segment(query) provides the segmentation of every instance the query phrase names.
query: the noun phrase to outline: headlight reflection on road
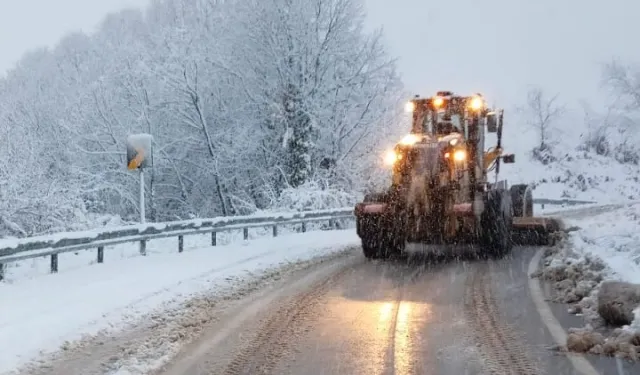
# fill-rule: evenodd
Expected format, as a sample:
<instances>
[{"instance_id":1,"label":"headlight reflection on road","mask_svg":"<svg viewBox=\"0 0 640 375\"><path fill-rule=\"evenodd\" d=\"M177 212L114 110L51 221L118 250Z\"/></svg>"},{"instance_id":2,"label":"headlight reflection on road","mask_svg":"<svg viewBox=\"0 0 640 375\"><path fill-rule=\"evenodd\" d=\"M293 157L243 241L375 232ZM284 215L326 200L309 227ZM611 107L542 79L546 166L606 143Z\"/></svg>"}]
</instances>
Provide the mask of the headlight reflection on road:
<instances>
[{"instance_id":1,"label":"headlight reflection on road","mask_svg":"<svg viewBox=\"0 0 640 375\"><path fill-rule=\"evenodd\" d=\"M410 337L410 329L412 306L412 302L397 302L384 302L380 303L379 308L378 325L377 330L382 332L386 331L393 343L394 350L393 356L395 371L394 373L398 375L411 374L412 370L411 366L413 353L412 346L412 337Z\"/></svg>"},{"instance_id":2,"label":"headlight reflection on road","mask_svg":"<svg viewBox=\"0 0 640 375\"><path fill-rule=\"evenodd\" d=\"M386 334L389 340L393 340L393 358L394 374L399 375L408 375L416 373L415 364L422 361L418 358L414 358L418 354L415 348L420 346L419 342L421 338L414 336L432 319L431 310L431 305L406 301L380 302L378 306L378 332Z\"/></svg>"},{"instance_id":3,"label":"headlight reflection on road","mask_svg":"<svg viewBox=\"0 0 640 375\"><path fill-rule=\"evenodd\" d=\"M384 299L364 302L345 299L336 300L332 305L336 312L334 317L337 321L332 323L332 329L338 330L331 336L340 337L348 342L352 350L344 352L362 360L358 374L377 375L383 375L390 369L386 366L393 366L395 375L407 375L420 373L426 359L421 357L423 341L421 334L433 318L431 304L406 300Z\"/></svg>"},{"instance_id":4,"label":"headlight reflection on road","mask_svg":"<svg viewBox=\"0 0 640 375\"><path fill-rule=\"evenodd\" d=\"M410 302L401 302L398 308L398 312L396 320L394 339L395 340L394 347L394 373L398 375L408 375L413 373L412 364L413 351L412 344L414 338L410 337L411 332L410 331L411 315L413 308L413 304Z\"/></svg>"},{"instance_id":5,"label":"headlight reflection on road","mask_svg":"<svg viewBox=\"0 0 640 375\"><path fill-rule=\"evenodd\" d=\"M392 317L392 315L394 304L393 302L385 302L380 304L379 308L380 312L379 318L378 320L380 325L384 327L388 324Z\"/></svg>"}]
</instances>

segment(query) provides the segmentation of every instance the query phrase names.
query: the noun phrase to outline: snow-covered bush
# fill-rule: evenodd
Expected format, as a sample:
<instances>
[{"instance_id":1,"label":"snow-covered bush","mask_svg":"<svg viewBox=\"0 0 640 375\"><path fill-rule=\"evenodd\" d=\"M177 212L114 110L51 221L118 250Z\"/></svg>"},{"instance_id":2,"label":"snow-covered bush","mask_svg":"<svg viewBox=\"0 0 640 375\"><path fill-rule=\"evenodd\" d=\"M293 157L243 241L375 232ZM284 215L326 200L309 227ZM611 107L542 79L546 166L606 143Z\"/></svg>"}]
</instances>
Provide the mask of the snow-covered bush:
<instances>
[{"instance_id":1,"label":"snow-covered bush","mask_svg":"<svg viewBox=\"0 0 640 375\"><path fill-rule=\"evenodd\" d=\"M281 194L277 202L273 205L272 209L276 211L298 211L319 210L354 206L356 202L356 198L352 193L330 186L322 186L316 182L310 182L296 188L287 188Z\"/></svg>"}]
</instances>

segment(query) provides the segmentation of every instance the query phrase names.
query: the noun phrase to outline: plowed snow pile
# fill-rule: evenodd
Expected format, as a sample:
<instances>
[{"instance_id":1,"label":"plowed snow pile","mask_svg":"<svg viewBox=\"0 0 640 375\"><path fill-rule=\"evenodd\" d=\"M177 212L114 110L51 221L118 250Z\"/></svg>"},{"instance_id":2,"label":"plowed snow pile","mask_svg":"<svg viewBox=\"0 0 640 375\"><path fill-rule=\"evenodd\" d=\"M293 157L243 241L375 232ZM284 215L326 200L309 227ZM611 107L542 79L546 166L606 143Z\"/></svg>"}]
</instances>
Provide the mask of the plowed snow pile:
<instances>
[{"instance_id":1,"label":"plowed snow pile","mask_svg":"<svg viewBox=\"0 0 640 375\"><path fill-rule=\"evenodd\" d=\"M582 217L569 217L564 220L566 227L573 229L559 246L549 250L546 255L543 269L536 275L554 284L554 302L569 303L569 313L583 315L586 327L570 329L567 342L567 350L617 356L640 360L640 203L634 203L627 206L595 214L586 214Z\"/></svg>"}]
</instances>

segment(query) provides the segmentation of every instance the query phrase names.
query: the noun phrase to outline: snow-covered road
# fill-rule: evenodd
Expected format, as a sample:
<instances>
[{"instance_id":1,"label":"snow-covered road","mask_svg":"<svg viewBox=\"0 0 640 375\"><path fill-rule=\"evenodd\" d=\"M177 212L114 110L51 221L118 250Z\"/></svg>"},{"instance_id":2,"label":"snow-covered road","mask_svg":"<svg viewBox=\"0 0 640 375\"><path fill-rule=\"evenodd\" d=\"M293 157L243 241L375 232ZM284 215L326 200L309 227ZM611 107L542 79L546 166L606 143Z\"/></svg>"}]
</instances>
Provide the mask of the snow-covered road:
<instances>
[{"instance_id":1,"label":"snow-covered road","mask_svg":"<svg viewBox=\"0 0 640 375\"><path fill-rule=\"evenodd\" d=\"M85 263L81 265L70 256L61 261L60 273L51 275L41 271L47 259L34 261L31 268L25 264L10 269L7 283L0 284L0 374L26 363L43 352L52 352L72 341L103 330L118 330L156 310L176 306L201 292L228 289L249 276L289 262L298 262L338 252L359 242L354 229L334 231L319 231L246 241L225 246L201 247L178 254L174 242L164 244L165 249L154 247L147 257L133 256L114 258L114 252L106 253L104 264L86 265L86 256L93 257L93 252L82 252L74 257L85 257ZM135 243L127 251L135 255Z\"/></svg>"},{"instance_id":2,"label":"snow-covered road","mask_svg":"<svg viewBox=\"0 0 640 375\"><path fill-rule=\"evenodd\" d=\"M42 356L73 345L75 340L100 332L107 335L133 327L144 317L159 316L201 295L215 293L224 294L236 289L242 283L277 267L339 253L345 249L359 246L359 240L353 229L337 231L319 231L262 238L246 241L237 238L229 244L213 247L207 246L208 236L186 237L185 253L178 254L175 238L150 242L147 257L138 256L136 244L106 250L104 264L95 264L95 252L89 251L61 255L60 260L60 273L51 275L47 272L48 258L26 261L8 269L6 283L0 283L0 300L3 306L0 310L0 375ZM640 282L637 246L640 242L640 203L623 207L569 207L558 209L537 210L538 214L548 214L554 211L565 218L567 226L575 225L582 228L570 236L577 253L599 256L607 263L614 277L633 282Z\"/></svg>"}]
</instances>

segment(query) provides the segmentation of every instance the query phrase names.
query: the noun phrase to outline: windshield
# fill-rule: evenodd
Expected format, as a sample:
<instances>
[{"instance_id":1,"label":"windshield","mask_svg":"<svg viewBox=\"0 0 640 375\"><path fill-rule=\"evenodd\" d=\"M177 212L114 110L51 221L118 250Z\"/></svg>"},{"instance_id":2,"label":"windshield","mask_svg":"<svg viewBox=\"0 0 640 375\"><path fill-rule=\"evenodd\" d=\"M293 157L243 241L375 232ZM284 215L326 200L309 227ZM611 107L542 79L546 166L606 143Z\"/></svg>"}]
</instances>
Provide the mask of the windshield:
<instances>
[{"instance_id":1,"label":"windshield","mask_svg":"<svg viewBox=\"0 0 640 375\"><path fill-rule=\"evenodd\" d=\"M447 117L444 111L439 111L436 116L436 121L434 124L431 114L427 112L423 113L421 118L423 132L436 135L445 135L454 132L465 133L464 131L463 122L459 114L454 114Z\"/></svg>"}]
</instances>

